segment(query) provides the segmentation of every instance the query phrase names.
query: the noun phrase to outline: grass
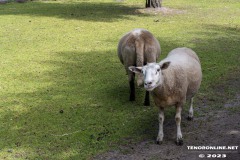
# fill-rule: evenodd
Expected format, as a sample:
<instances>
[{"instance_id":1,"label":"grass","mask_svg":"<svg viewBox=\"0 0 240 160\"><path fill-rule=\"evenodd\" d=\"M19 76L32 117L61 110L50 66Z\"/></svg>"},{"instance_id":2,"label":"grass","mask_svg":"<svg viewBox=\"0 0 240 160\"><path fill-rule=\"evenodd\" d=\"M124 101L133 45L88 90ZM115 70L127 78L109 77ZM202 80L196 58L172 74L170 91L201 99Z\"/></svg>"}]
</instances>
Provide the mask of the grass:
<instances>
[{"instance_id":1,"label":"grass","mask_svg":"<svg viewBox=\"0 0 240 160\"><path fill-rule=\"evenodd\" d=\"M145 14L136 11L144 7L144 3L140 0L126 0L123 4L110 0L98 0L85 1L69 0L67 1L34 1L21 4L17 3L11 3L0 5L0 88L0 138L0 159L89 159L97 154L116 147L120 144L128 143L130 139L134 141L155 137L157 130L157 109L152 107L142 107L144 93L143 89L137 89L137 101L133 103L128 102L128 88L127 77L124 70L117 57L116 48L118 41L123 34L135 28L145 28L152 32L160 42L163 52L161 59L172 49L181 46L189 47L196 51L201 59L203 71L203 82L197 100L200 104L202 98L214 99L214 103L209 104L213 106L223 104L217 101L222 98L215 95L214 85L224 84L223 80L230 75L239 74L240 40L239 34L240 16L240 3L236 0L204 0L196 1L192 0L164 1L164 6L174 9L183 10L182 14ZM238 92L237 88L232 88L228 91L230 97ZM166 113L168 117L173 116L173 111Z\"/></svg>"}]
</instances>

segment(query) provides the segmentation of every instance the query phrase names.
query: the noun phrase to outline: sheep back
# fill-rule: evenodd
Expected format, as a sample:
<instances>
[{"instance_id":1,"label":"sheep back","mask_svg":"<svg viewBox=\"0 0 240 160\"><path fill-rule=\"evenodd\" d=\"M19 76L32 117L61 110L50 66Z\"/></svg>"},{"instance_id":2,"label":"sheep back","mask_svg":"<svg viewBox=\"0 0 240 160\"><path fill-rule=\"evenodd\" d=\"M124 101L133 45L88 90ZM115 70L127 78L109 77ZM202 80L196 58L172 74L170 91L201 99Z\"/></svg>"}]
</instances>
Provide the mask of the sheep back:
<instances>
[{"instance_id":1,"label":"sheep back","mask_svg":"<svg viewBox=\"0 0 240 160\"><path fill-rule=\"evenodd\" d=\"M193 97L197 92L200 86L202 78L202 74L200 61L196 53L192 50L188 48L179 48L172 50L165 59L164 59L159 63L160 65L167 61L171 62L169 66L166 70L162 70L163 77L164 81L164 85L163 85L155 90L154 89L153 95L154 99L156 99L155 103L161 103L162 106L166 106L173 105L177 103L185 103L186 99L189 99Z\"/></svg>"},{"instance_id":2,"label":"sheep back","mask_svg":"<svg viewBox=\"0 0 240 160\"><path fill-rule=\"evenodd\" d=\"M128 67L131 66L142 66L147 63L156 62L160 54L161 50L160 45L157 39L148 31L144 29L136 29L124 35L120 40L118 44L118 56L122 64L124 64L126 71L128 71Z\"/></svg>"}]
</instances>

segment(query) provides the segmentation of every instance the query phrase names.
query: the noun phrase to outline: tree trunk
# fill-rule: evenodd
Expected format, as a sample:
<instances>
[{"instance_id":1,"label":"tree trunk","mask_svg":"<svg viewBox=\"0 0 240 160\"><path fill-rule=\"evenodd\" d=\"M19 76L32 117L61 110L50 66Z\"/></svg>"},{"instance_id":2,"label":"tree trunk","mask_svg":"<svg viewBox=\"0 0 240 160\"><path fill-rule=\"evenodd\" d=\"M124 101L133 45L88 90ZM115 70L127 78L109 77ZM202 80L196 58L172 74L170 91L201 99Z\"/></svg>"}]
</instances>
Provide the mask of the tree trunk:
<instances>
[{"instance_id":1,"label":"tree trunk","mask_svg":"<svg viewBox=\"0 0 240 160\"><path fill-rule=\"evenodd\" d=\"M146 8L158 8L162 7L162 0L146 0Z\"/></svg>"}]
</instances>

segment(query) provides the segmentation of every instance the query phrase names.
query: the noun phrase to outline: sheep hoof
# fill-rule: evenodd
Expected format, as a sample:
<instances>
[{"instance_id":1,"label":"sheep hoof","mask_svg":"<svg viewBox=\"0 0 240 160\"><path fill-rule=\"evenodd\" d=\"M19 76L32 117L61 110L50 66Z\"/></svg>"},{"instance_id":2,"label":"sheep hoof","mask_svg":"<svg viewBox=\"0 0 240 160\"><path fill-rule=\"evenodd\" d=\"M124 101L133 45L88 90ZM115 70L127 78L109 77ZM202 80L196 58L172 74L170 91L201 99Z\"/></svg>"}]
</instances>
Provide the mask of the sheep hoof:
<instances>
[{"instance_id":1,"label":"sheep hoof","mask_svg":"<svg viewBox=\"0 0 240 160\"><path fill-rule=\"evenodd\" d=\"M188 121L192 121L193 119L193 117L188 116L187 119Z\"/></svg>"},{"instance_id":2,"label":"sheep hoof","mask_svg":"<svg viewBox=\"0 0 240 160\"><path fill-rule=\"evenodd\" d=\"M156 144L160 145L164 142L162 141L160 141L158 140L157 139Z\"/></svg>"},{"instance_id":3,"label":"sheep hoof","mask_svg":"<svg viewBox=\"0 0 240 160\"><path fill-rule=\"evenodd\" d=\"M178 146L182 146L183 144L183 139L181 138L182 139L177 139L176 144Z\"/></svg>"}]
</instances>

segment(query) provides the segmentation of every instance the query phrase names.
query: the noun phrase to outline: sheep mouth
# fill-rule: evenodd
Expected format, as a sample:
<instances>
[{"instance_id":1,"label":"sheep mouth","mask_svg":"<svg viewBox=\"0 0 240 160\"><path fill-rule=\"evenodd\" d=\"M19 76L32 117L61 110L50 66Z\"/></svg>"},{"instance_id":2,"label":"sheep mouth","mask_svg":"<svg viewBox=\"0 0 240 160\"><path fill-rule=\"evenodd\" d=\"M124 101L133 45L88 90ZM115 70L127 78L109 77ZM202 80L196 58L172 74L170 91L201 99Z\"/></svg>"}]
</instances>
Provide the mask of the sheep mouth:
<instances>
[{"instance_id":1,"label":"sheep mouth","mask_svg":"<svg viewBox=\"0 0 240 160\"><path fill-rule=\"evenodd\" d=\"M145 86L144 88L148 91L150 91L154 90L155 87L153 86Z\"/></svg>"}]
</instances>

